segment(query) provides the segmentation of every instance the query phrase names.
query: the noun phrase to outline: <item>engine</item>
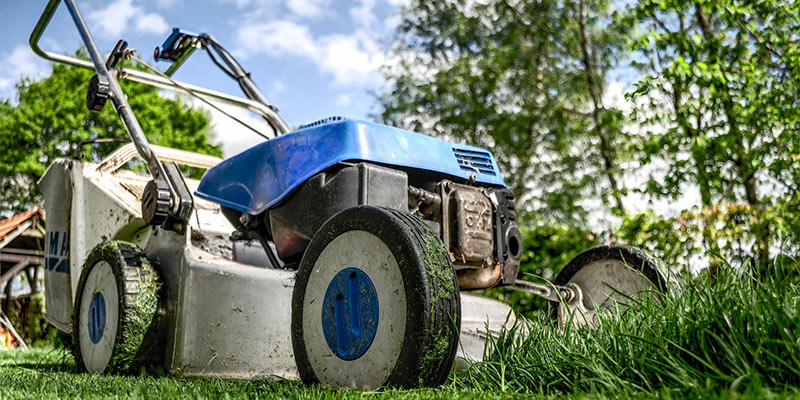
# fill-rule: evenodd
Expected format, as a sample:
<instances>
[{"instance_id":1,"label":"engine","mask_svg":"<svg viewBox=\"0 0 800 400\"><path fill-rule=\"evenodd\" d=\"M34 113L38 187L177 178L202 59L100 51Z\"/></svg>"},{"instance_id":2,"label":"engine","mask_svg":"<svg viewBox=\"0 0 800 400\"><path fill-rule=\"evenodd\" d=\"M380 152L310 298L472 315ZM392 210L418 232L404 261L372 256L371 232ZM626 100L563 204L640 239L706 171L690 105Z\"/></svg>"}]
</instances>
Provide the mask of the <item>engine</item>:
<instances>
[{"instance_id":1,"label":"engine","mask_svg":"<svg viewBox=\"0 0 800 400\"><path fill-rule=\"evenodd\" d=\"M225 209L225 214L237 228L235 239L258 239L272 259L271 264L295 269L314 234L326 220L341 210L358 205L374 205L407 211L419 217L440 236L456 269L460 287L467 290L514 284L522 252L522 238L515 222L516 217L513 192L505 188L454 182L442 174L412 169L398 169L365 162L343 162L313 176L298 187L278 205L256 216L251 216L229 209ZM233 250L242 249L242 245L236 245Z\"/></svg>"}]
</instances>

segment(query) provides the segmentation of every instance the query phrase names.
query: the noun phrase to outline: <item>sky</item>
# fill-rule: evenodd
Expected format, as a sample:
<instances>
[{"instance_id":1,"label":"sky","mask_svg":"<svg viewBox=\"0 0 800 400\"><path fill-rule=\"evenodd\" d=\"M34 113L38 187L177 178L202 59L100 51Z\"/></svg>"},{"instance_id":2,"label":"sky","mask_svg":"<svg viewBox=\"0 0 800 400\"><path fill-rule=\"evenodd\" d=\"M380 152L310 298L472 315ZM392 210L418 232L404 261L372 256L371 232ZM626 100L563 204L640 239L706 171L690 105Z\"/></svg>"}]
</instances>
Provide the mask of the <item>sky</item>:
<instances>
[{"instance_id":1,"label":"sky","mask_svg":"<svg viewBox=\"0 0 800 400\"><path fill-rule=\"evenodd\" d=\"M398 20L398 10L403 0L75 0L102 54L108 53L119 39L125 39L144 61L153 63L153 49L164 41L174 26L196 32L209 32L236 57L260 88L269 102L279 108L281 115L292 127L335 115L367 120L377 105L373 93L379 92L384 83L378 70L387 60L387 46ZM50 65L30 50L28 39L45 5L46 0L0 0L0 98L14 98L14 84L23 75L38 79L50 74ZM172 78L177 80L236 95L241 93L238 85L215 66L205 54L197 51ZM82 43L65 5L60 4L40 43L42 49L60 53L73 53ZM216 140L227 157L264 140L214 110L209 109L217 136ZM259 117L232 107L222 107L227 111L262 129L269 130ZM156 65L164 71L170 64L159 61ZM209 108L200 102L194 102L198 107Z\"/></svg>"},{"instance_id":2,"label":"sky","mask_svg":"<svg viewBox=\"0 0 800 400\"><path fill-rule=\"evenodd\" d=\"M270 103L276 106L289 125L296 126L335 115L366 120L378 109L373 93L380 92L385 83L379 72L380 66L393 63L386 49L398 22L399 9L405 0L76 0L101 51L107 54L119 39L125 39L144 61L153 63L152 50L164 41L174 26L196 32L209 32L236 57L257 83ZM28 39L45 5L46 0L0 0L0 98L14 97L14 84L23 75L41 79L51 73L48 62L36 56L29 48ZM173 77L178 80L236 95L241 93L238 85L215 66L204 53L196 52ZM195 106L209 110L216 135L213 141L221 146L225 158L234 155L260 142L262 138L199 101L194 101ZM65 6L61 3L40 44L43 49L61 53L73 53L82 43ZM636 194L626 195L625 204L634 211L653 208L670 215L699 202L697 190L688 190L683 198L676 201L647 201ZM630 112L631 105L623 98L632 81L630 71L621 69L612 73L604 102ZM221 106L224 110L263 131L271 131L262 119L246 111L230 106ZM652 168L638 171L629 177L633 181L628 186L636 186L646 179ZM591 225L601 227L609 225L607 213L598 213ZM164 71L170 65L159 61L156 65Z\"/></svg>"}]
</instances>

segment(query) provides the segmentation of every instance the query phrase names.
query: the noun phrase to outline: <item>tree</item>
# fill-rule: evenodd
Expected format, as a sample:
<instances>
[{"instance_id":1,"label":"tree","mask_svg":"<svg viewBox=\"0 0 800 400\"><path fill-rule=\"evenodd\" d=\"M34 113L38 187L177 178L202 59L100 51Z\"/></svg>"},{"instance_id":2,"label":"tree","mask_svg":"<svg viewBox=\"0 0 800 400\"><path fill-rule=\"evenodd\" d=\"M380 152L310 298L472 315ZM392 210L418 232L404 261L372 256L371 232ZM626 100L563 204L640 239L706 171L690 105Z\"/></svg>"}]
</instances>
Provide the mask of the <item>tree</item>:
<instances>
[{"instance_id":1,"label":"tree","mask_svg":"<svg viewBox=\"0 0 800 400\"><path fill-rule=\"evenodd\" d=\"M704 210L727 204L744 204L749 225L741 234L754 240L752 251L762 268L770 258L770 249L776 237L774 228L782 229L779 220L791 220L797 212L787 208L798 196L797 136L800 61L795 27L800 23L800 8L773 1L747 2L739 0L713 1L696 1L682 0L664 1L642 0L630 15L645 31L644 35L634 39L634 49L644 56L643 76L631 98L643 104L638 111L641 120L653 127L642 147L642 160L647 163L655 159L665 160L669 167L663 179L652 179L647 191L658 196L675 197L689 185L697 184ZM715 237L719 221L710 221L703 230L707 247L717 253L720 243ZM741 221L723 220L724 225L736 225ZM731 213L741 219L741 213Z\"/></svg>"},{"instance_id":2,"label":"tree","mask_svg":"<svg viewBox=\"0 0 800 400\"><path fill-rule=\"evenodd\" d=\"M86 159L96 159L108 153L118 145L112 144L78 147L80 141L101 138L127 138L126 132L110 103L100 114L88 111L85 104L86 90L93 71L53 63L51 76L38 81L24 78L16 85L17 97L15 103L6 98L0 101L0 191L0 213L11 213L34 207L40 203L40 193L36 183L51 162L60 157L73 157L79 150ZM208 143L212 136L208 115L191 107L189 103L179 97L169 98L159 95L157 88L132 82L121 81L121 86L149 141L154 144L220 156L220 147ZM78 57L86 58L86 51L77 52Z\"/></svg>"},{"instance_id":3,"label":"tree","mask_svg":"<svg viewBox=\"0 0 800 400\"><path fill-rule=\"evenodd\" d=\"M519 197L519 207L538 216L574 224L585 224L588 218L586 202L601 197L608 207L623 213L620 159L623 114L603 103L605 74L616 61L616 48L622 43L603 21L609 20L608 1L493 1L486 4L463 0L431 1L411 1L403 11L393 49L399 64L384 70L391 88L379 98L383 107L380 117L387 123L450 139L490 148L497 157L506 181Z\"/></svg>"}]
</instances>

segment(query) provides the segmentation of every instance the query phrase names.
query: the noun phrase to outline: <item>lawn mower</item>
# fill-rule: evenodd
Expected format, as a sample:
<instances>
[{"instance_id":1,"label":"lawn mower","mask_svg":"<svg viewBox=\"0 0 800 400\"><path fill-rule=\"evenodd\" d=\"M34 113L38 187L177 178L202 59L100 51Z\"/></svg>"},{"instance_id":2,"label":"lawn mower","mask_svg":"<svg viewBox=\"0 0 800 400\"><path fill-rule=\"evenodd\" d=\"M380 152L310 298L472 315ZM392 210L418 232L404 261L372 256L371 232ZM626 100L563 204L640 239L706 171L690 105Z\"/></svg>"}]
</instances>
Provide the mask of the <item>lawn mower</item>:
<instances>
[{"instance_id":1,"label":"lawn mower","mask_svg":"<svg viewBox=\"0 0 800 400\"><path fill-rule=\"evenodd\" d=\"M568 263L551 284L531 283L516 279L524 246L516 223L515 196L506 186L491 151L366 121L332 117L291 129L239 64L211 35L176 29L154 53L155 59L173 63L166 73L123 68L136 54L121 40L106 58L102 57L74 1L63 0L85 44L91 62L42 50L37 43L61 0L50 0L30 37L31 48L43 58L93 70L86 97L87 108L98 112L110 101L131 139L98 163L70 157L52 162L40 183L46 209L46 320L72 336L77 368L90 373L128 373L159 365L173 375L241 378L300 377L305 383L360 388L437 386L442 383L453 366L483 359L486 339L513 325L516 317L507 304L463 292L505 286L537 294L551 301L559 324L596 327L598 310L644 292L663 291L668 284L652 260L634 248L605 246L587 250ZM149 144L117 80L124 78L212 101L233 104L261 115L273 129L267 140L227 160ZM206 50L215 64L239 83L246 99L173 80L171 75L196 50ZM201 181L185 178L180 166L206 169ZM146 174L127 167L137 157L148 168Z\"/></svg>"}]
</instances>

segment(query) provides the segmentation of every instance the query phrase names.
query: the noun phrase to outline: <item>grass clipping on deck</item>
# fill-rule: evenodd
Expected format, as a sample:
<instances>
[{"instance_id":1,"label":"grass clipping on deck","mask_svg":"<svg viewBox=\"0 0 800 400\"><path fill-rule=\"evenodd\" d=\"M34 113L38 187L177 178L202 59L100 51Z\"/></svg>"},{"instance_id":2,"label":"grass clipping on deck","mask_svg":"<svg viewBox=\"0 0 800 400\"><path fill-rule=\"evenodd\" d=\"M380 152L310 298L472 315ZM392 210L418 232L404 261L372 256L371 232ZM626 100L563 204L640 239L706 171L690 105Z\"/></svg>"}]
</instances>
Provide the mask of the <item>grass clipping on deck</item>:
<instances>
[{"instance_id":1,"label":"grass clipping on deck","mask_svg":"<svg viewBox=\"0 0 800 400\"><path fill-rule=\"evenodd\" d=\"M152 266L144 256L139 258L140 264L138 271L139 280L138 293L125 293L125 300L126 315L122 333L122 340L114 356L113 363L120 371L129 372L136 372L138 368L153 366L158 360L158 342L157 323L156 319L158 306L158 291L160 286L157 275Z\"/></svg>"},{"instance_id":2,"label":"grass clipping on deck","mask_svg":"<svg viewBox=\"0 0 800 400\"><path fill-rule=\"evenodd\" d=\"M453 268L446 249L436 233L424 226L420 231L425 252L423 256L428 278L431 283L431 303L433 308L438 307L440 302L444 302L453 297L456 292ZM455 321L444 321L437 331L436 326L436 319L431 317L431 331L434 335L432 345L428 350L423 359L421 368L423 372L420 377L420 382L424 381L428 376L439 373L440 364L450 351L452 346L453 336L457 336ZM432 310L433 315L437 310Z\"/></svg>"}]
</instances>

